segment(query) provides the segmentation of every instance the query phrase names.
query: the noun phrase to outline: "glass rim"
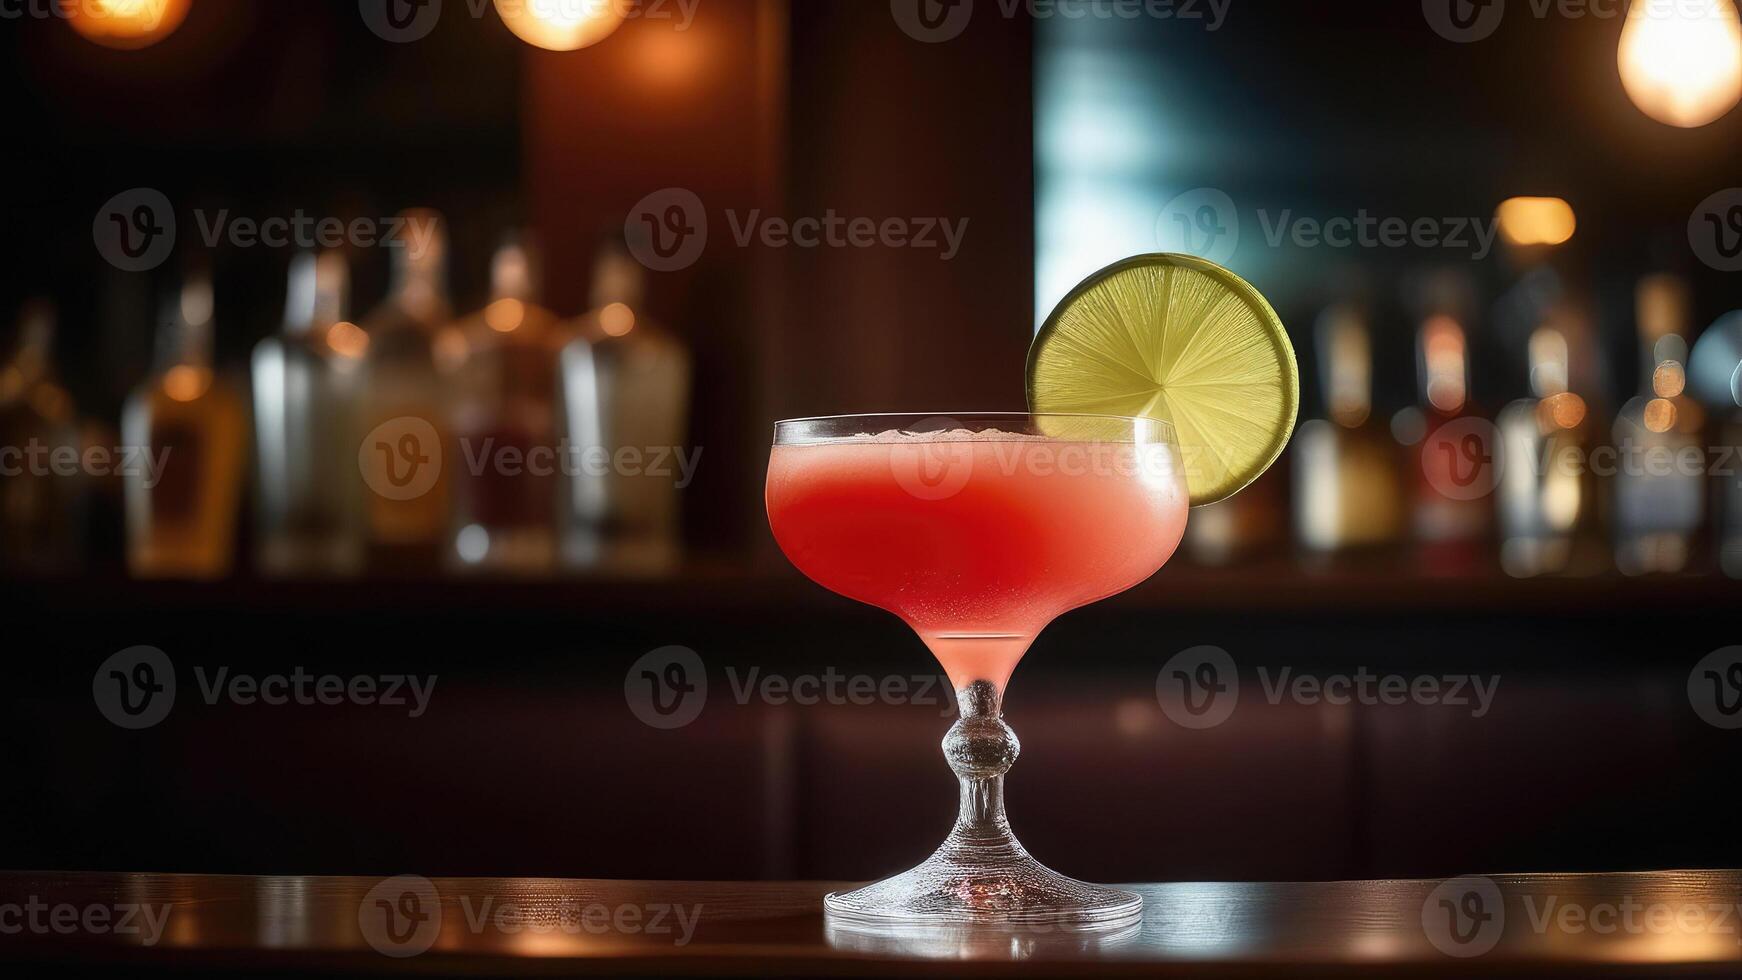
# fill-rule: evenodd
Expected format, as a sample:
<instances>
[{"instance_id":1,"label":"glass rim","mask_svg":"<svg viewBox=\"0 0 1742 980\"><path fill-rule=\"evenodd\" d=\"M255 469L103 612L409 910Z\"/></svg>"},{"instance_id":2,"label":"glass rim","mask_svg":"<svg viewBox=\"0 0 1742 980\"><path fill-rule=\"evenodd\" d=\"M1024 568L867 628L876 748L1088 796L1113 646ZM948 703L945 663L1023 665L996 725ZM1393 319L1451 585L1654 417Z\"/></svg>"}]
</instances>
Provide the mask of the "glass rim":
<instances>
[{"instance_id":1,"label":"glass rim","mask_svg":"<svg viewBox=\"0 0 1742 980\"><path fill-rule=\"evenodd\" d=\"M988 411L975 412L890 412L852 413L779 419L774 422L774 432L777 443L783 429L808 424L844 423L853 420L903 419L916 421L947 420L967 423L977 420L995 421L1005 420L1076 419L1129 424L1133 430L1141 430L1146 426L1154 428L1164 440L1177 445L1178 435L1176 427L1169 421L1148 416L1130 416L1101 413ZM854 436L830 436L825 440L848 439ZM870 431L862 434L876 434Z\"/></svg>"}]
</instances>

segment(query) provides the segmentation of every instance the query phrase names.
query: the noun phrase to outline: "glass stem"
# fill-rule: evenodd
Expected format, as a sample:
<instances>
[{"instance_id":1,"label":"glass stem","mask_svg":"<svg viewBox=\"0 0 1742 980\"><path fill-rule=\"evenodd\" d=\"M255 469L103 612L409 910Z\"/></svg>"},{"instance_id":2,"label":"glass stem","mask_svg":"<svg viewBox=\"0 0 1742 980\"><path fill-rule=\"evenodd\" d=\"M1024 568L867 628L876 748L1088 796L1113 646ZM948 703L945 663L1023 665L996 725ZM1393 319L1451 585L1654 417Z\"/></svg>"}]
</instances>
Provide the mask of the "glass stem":
<instances>
[{"instance_id":1,"label":"glass stem","mask_svg":"<svg viewBox=\"0 0 1742 980\"><path fill-rule=\"evenodd\" d=\"M954 847L1019 848L1009 828L1003 800L1003 778L1019 754L1020 745L1014 733L1001 718L1002 689L988 681L976 681L956 692L960 717L943 740L944 753L960 784L960 801L957 821L949 839Z\"/></svg>"}]
</instances>

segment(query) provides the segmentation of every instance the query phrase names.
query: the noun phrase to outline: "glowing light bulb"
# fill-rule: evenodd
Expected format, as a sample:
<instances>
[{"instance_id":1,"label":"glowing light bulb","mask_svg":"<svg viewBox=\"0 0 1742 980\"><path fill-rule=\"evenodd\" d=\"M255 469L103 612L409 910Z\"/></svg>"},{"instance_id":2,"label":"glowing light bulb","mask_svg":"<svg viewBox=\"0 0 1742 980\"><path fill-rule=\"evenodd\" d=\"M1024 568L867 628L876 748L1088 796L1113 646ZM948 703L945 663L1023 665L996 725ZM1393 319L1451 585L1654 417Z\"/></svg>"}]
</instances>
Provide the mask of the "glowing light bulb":
<instances>
[{"instance_id":1,"label":"glowing light bulb","mask_svg":"<svg viewBox=\"0 0 1742 980\"><path fill-rule=\"evenodd\" d=\"M1666 124L1687 128L1703 126L1725 115L1742 100L1742 21L1734 0L1634 0L1621 35L1618 57L1621 80L1630 98L1644 113Z\"/></svg>"},{"instance_id":2,"label":"glowing light bulb","mask_svg":"<svg viewBox=\"0 0 1742 980\"><path fill-rule=\"evenodd\" d=\"M616 31L625 18L623 0L494 0L495 9L510 31L529 44L552 51L572 51L597 43Z\"/></svg>"},{"instance_id":3,"label":"glowing light bulb","mask_svg":"<svg viewBox=\"0 0 1742 980\"><path fill-rule=\"evenodd\" d=\"M175 31L187 14L190 0L86 0L86 2L65 4L68 23L81 35L97 44L118 49L138 49L157 43Z\"/></svg>"}]
</instances>

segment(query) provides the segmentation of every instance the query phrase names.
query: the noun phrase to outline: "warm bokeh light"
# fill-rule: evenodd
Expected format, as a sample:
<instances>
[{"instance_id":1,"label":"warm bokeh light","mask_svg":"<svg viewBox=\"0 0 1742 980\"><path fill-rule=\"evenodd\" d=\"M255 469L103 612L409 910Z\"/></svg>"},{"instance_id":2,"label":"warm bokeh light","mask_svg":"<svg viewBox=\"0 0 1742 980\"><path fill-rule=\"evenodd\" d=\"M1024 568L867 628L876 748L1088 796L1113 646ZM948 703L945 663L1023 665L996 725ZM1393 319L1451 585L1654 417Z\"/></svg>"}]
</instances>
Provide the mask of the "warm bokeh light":
<instances>
[{"instance_id":1,"label":"warm bokeh light","mask_svg":"<svg viewBox=\"0 0 1742 980\"><path fill-rule=\"evenodd\" d=\"M1451 316L1435 315L1424 324L1421 338L1426 397L1431 405L1442 412L1453 413L1462 408L1467 396L1466 344L1463 328Z\"/></svg>"},{"instance_id":2,"label":"warm bokeh light","mask_svg":"<svg viewBox=\"0 0 1742 980\"><path fill-rule=\"evenodd\" d=\"M1653 393L1661 398L1673 398L1682 394L1686 385L1686 374L1683 364L1674 360L1664 360L1657 365L1653 374Z\"/></svg>"},{"instance_id":3,"label":"warm bokeh light","mask_svg":"<svg viewBox=\"0 0 1742 980\"><path fill-rule=\"evenodd\" d=\"M635 314L629 306L620 302L609 303L599 311L598 320L601 330L609 336L621 337L632 331L636 323Z\"/></svg>"},{"instance_id":4,"label":"warm bokeh light","mask_svg":"<svg viewBox=\"0 0 1742 980\"><path fill-rule=\"evenodd\" d=\"M69 25L85 38L103 46L120 49L139 49L159 42L175 31L187 14L190 0L80 0L64 5Z\"/></svg>"},{"instance_id":5,"label":"warm bokeh light","mask_svg":"<svg viewBox=\"0 0 1742 980\"><path fill-rule=\"evenodd\" d=\"M61 388L52 384L40 384L31 392L30 401L33 408L42 418L55 422L65 421L71 414L72 403L69 395Z\"/></svg>"},{"instance_id":6,"label":"warm bokeh light","mask_svg":"<svg viewBox=\"0 0 1742 980\"><path fill-rule=\"evenodd\" d=\"M1687 349L1681 335L1690 321L1691 297L1687 282L1672 274L1654 274L1641 279L1636 288L1636 317L1641 337L1653 347L1654 362L1669 359L1683 360ZM1673 349L1680 344L1681 354L1677 355Z\"/></svg>"},{"instance_id":7,"label":"warm bokeh light","mask_svg":"<svg viewBox=\"0 0 1742 980\"><path fill-rule=\"evenodd\" d=\"M1158 732L1161 726L1161 715L1156 702L1153 698L1138 698L1134 697L1121 700L1115 705L1113 713L1114 725L1120 734L1128 738L1138 738Z\"/></svg>"},{"instance_id":8,"label":"warm bokeh light","mask_svg":"<svg viewBox=\"0 0 1742 980\"><path fill-rule=\"evenodd\" d=\"M470 345L463 331L455 327L449 326L438 331L433 342L433 352L438 368L446 372L454 371L463 365L470 353Z\"/></svg>"},{"instance_id":9,"label":"warm bokeh light","mask_svg":"<svg viewBox=\"0 0 1742 980\"><path fill-rule=\"evenodd\" d=\"M1587 408L1583 400L1576 394L1564 391L1544 399L1539 403L1540 423L1544 432L1556 429L1575 429L1585 420Z\"/></svg>"},{"instance_id":10,"label":"warm bokeh light","mask_svg":"<svg viewBox=\"0 0 1742 980\"><path fill-rule=\"evenodd\" d=\"M624 0L494 0L496 11L510 31L527 43L552 51L572 51L598 43L617 30L624 20Z\"/></svg>"},{"instance_id":11,"label":"warm bokeh light","mask_svg":"<svg viewBox=\"0 0 1742 980\"><path fill-rule=\"evenodd\" d=\"M1646 2L1634 2L1622 32L1618 56L1621 79L1628 95L1643 112L1662 123L1688 128L1706 125L1725 115L1742 100L1742 25L1734 0L1685 0Z\"/></svg>"},{"instance_id":12,"label":"warm bokeh light","mask_svg":"<svg viewBox=\"0 0 1742 980\"><path fill-rule=\"evenodd\" d=\"M1576 216L1569 203L1559 198L1551 197L1512 197L1501 203L1496 212L1501 232L1509 243L1520 246L1553 245L1563 244L1572 237L1576 229Z\"/></svg>"},{"instance_id":13,"label":"warm bokeh light","mask_svg":"<svg viewBox=\"0 0 1742 980\"><path fill-rule=\"evenodd\" d=\"M0 403L10 402L25 391L28 381L23 372L13 365L6 365L0 372Z\"/></svg>"},{"instance_id":14,"label":"warm bokeh light","mask_svg":"<svg viewBox=\"0 0 1742 980\"><path fill-rule=\"evenodd\" d=\"M182 364L172 367L165 373L162 383L164 393L173 400L180 402L192 402L202 396L210 386L212 379L211 370L198 366Z\"/></svg>"},{"instance_id":15,"label":"warm bokeh light","mask_svg":"<svg viewBox=\"0 0 1742 980\"><path fill-rule=\"evenodd\" d=\"M1340 425L1351 428L1357 427L1365 422L1370 412L1371 370L1371 349L1365 321L1360 313L1349 307L1340 306L1329 309L1322 314L1317 328L1321 347L1327 351L1327 382L1329 415Z\"/></svg>"},{"instance_id":16,"label":"warm bokeh light","mask_svg":"<svg viewBox=\"0 0 1742 980\"><path fill-rule=\"evenodd\" d=\"M1568 391L1570 386L1570 349L1563 332L1551 327L1541 327L1532 333L1528 343L1531 387L1533 393L1544 398Z\"/></svg>"},{"instance_id":17,"label":"warm bokeh light","mask_svg":"<svg viewBox=\"0 0 1742 980\"><path fill-rule=\"evenodd\" d=\"M328 348L340 356L349 359L360 359L367 351L369 340L367 333L355 324L348 321L340 321L333 324L327 331L326 340Z\"/></svg>"},{"instance_id":18,"label":"warm bokeh light","mask_svg":"<svg viewBox=\"0 0 1742 980\"><path fill-rule=\"evenodd\" d=\"M1664 433L1669 431L1676 425L1677 411L1674 402L1662 397L1652 399L1646 404L1643 414L1643 421L1645 428L1654 433Z\"/></svg>"},{"instance_id":19,"label":"warm bokeh light","mask_svg":"<svg viewBox=\"0 0 1742 980\"><path fill-rule=\"evenodd\" d=\"M675 88L690 84L707 69L712 56L707 35L701 30L638 31L633 59L638 69L638 79L651 87Z\"/></svg>"},{"instance_id":20,"label":"warm bokeh light","mask_svg":"<svg viewBox=\"0 0 1742 980\"><path fill-rule=\"evenodd\" d=\"M194 278L185 284L180 294L179 303L180 314L184 322L191 325L202 325L207 323L213 318L215 307L215 298L212 284L209 277L202 275Z\"/></svg>"},{"instance_id":21,"label":"warm bokeh light","mask_svg":"<svg viewBox=\"0 0 1742 980\"><path fill-rule=\"evenodd\" d=\"M484 318L487 325L493 330L500 333L508 333L514 331L524 322L526 314L525 304L521 300L510 298L503 298L490 303L484 311Z\"/></svg>"}]
</instances>

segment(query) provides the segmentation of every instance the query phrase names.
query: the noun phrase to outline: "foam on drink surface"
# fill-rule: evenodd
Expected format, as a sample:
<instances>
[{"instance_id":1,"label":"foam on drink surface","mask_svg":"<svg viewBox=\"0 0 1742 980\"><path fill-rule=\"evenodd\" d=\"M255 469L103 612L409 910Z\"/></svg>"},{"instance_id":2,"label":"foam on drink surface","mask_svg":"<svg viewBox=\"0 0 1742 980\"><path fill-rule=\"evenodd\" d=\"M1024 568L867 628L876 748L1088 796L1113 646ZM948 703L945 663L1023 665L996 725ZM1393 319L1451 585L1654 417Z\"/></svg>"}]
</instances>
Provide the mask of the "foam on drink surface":
<instances>
[{"instance_id":1,"label":"foam on drink surface","mask_svg":"<svg viewBox=\"0 0 1742 980\"><path fill-rule=\"evenodd\" d=\"M956 429L916 432L895 429L872 433L861 433L841 439L830 440L836 442L854 442L895 444L921 442L1051 442L1058 441L1045 435L1029 433L1014 433L992 428L977 430L956 427Z\"/></svg>"}]
</instances>

